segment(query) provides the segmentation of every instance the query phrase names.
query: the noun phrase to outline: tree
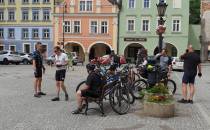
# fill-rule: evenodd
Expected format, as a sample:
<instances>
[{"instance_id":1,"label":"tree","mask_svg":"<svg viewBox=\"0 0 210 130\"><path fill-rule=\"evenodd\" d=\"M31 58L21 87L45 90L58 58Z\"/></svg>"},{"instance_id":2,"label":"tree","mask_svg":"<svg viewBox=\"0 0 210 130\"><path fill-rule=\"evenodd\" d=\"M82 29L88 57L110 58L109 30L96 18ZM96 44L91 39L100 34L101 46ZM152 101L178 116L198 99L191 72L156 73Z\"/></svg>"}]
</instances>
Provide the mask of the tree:
<instances>
[{"instance_id":1,"label":"tree","mask_svg":"<svg viewBox=\"0 0 210 130\"><path fill-rule=\"evenodd\" d=\"M200 24L200 0L190 0L190 24Z\"/></svg>"}]
</instances>

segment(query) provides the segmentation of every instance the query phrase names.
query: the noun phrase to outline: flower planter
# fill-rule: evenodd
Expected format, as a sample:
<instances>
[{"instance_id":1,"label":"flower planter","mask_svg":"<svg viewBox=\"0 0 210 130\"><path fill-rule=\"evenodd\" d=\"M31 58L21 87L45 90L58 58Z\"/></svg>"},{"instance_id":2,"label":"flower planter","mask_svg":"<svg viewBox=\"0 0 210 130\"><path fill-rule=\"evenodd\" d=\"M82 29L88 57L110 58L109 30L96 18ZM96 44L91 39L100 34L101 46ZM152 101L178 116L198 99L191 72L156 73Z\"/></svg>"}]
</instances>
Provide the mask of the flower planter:
<instances>
[{"instance_id":1,"label":"flower planter","mask_svg":"<svg viewBox=\"0 0 210 130\"><path fill-rule=\"evenodd\" d=\"M172 100L168 102L162 103L148 102L146 99L144 102L144 113L149 116L156 117L166 118L173 117L175 113L175 102Z\"/></svg>"}]
</instances>

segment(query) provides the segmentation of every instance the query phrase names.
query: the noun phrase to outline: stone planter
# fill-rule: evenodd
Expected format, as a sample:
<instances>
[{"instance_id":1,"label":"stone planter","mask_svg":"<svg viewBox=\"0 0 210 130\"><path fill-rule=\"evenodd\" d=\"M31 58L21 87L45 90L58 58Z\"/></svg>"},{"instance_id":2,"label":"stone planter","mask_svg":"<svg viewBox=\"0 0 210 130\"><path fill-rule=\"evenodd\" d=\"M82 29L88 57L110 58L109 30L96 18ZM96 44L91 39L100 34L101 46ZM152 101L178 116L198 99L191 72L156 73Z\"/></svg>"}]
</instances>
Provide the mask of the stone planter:
<instances>
[{"instance_id":1,"label":"stone planter","mask_svg":"<svg viewBox=\"0 0 210 130\"><path fill-rule=\"evenodd\" d=\"M176 102L172 101L168 103L159 103L149 102L145 100L144 103L144 114L149 116L156 117L166 118L173 117L175 113L175 103Z\"/></svg>"}]
</instances>

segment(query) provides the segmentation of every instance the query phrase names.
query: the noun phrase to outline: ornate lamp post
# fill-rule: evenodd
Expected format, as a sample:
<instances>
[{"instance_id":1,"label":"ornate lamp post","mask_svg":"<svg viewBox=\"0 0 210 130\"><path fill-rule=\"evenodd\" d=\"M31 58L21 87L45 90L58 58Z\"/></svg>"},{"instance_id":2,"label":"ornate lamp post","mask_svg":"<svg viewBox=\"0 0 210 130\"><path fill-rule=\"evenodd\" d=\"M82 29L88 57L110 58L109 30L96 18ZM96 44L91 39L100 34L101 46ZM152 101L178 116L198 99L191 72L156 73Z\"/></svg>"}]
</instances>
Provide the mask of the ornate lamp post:
<instances>
[{"instance_id":1,"label":"ornate lamp post","mask_svg":"<svg viewBox=\"0 0 210 130\"><path fill-rule=\"evenodd\" d=\"M157 4L156 4L158 12L159 19L158 22L158 27L156 31L156 32L159 36L159 52L163 51L162 50L163 42L163 38L162 34L165 32L166 28L165 26L164 28L165 19L164 21L163 17L165 14L166 9L168 5L163 1L165 0L159 0L161 1Z\"/></svg>"}]
</instances>

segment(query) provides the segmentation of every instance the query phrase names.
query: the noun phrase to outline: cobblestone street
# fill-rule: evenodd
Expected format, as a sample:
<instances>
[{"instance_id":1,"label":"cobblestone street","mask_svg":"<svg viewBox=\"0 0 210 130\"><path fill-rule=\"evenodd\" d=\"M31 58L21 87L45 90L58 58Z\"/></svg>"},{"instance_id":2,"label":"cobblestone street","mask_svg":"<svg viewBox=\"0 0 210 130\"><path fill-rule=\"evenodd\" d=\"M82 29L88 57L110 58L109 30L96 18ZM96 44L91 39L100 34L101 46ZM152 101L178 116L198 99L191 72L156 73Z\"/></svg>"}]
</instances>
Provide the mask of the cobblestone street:
<instances>
[{"instance_id":1,"label":"cobblestone street","mask_svg":"<svg viewBox=\"0 0 210 130\"><path fill-rule=\"evenodd\" d=\"M176 104L176 115L172 118L156 118L148 117L142 114L142 103L137 100L134 105L132 105L128 114L124 115L118 115L111 110L108 100L105 104L105 109L106 117L101 117L99 113L94 111L90 111L88 116L82 115L72 115L70 112L76 108L75 89L79 82L85 79L87 75L85 68L86 67L80 66L75 67L75 71L68 71L67 73L65 82L71 99L68 102L64 101L64 94L61 92L61 101L57 102L52 102L51 100L56 94L56 90L54 78L55 68L47 67L47 71L43 78L43 92L47 92L47 96L43 96L39 99L33 97L33 75L32 67L21 65L18 66L12 65L0 66L0 130L68 130L133 130L210 130L210 82L209 76L210 66L208 65L203 66L203 75L202 79L197 79L196 86L197 90L193 105L189 104ZM177 92L175 95L176 100L181 99L181 84L182 72L173 72L173 78L177 84Z\"/></svg>"}]
</instances>

